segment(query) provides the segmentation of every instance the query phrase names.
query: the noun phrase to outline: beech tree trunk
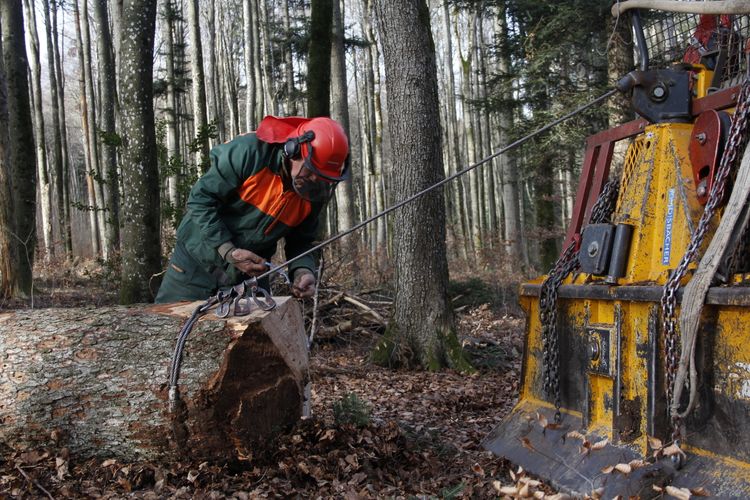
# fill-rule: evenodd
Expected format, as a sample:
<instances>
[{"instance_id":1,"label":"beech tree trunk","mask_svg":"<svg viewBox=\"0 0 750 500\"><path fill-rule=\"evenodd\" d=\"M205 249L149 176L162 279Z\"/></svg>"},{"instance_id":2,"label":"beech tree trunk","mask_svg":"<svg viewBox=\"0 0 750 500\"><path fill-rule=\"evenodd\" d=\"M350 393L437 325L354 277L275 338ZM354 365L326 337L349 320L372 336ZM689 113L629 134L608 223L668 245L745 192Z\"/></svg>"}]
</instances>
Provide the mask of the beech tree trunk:
<instances>
[{"instance_id":1,"label":"beech tree trunk","mask_svg":"<svg viewBox=\"0 0 750 500\"><path fill-rule=\"evenodd\" d=\"M167 152L169 165L173 167L168 170L169 174L167 180L167 192L169 201L172 208L172 223L179 223L180 203L178 192L178 176L182 174L177 169L180 162L180 142L178 116L179 112L176 82L176 64L175 29L178 13L176 5L171 0L167 0L164 4L162 31L162 38L165 44L166 80L166 108L165 112L166 122L166 132Z\"/></svg>"},{"instance_id":2,"label":"beech tree trunk","mask_svg":"<svg viewBox=\"0 0 750 500\"><path fill-rule=\"evenodd\" d=\"M193 139L199 141L200 148L195 151L195 161L200 173L204 173L209 168L209 145L206 94L204 66L202 53L203 53L200 28L199 6L197 0L188 0L188 13L190 29L191 63L193 107L195 115L194 122Z\"/></svg>"},{"instance_id":3,"label":"beech tree trunk","mask_svg":"<svg viewBox=\"0 0 750 500\"><path fill-rule=\"evenodd\" d=\"M256 24L253 20L253 12L251 0L244 0L243 4L244 24L243 22L244 47L244 59L246 79L246 99L245 104L246 114L245 131L256 130L257 119L256 106L256 85L254 67L256 63L255 58L253 32L256 28Z\"/></svg>"},{"instance_id":4,"label":"beech tree trunk","mask_svg":"<svg viewBox=\"0 0 750 500\"><path fill-rule=\"evenodd\" d=\"M310 42L308 56L308 72L307 79L308 101L308 117L330 116L331 51L333 0L311 0L311 23Z\"/></svg>"},{"instance_id":5,"label":"beech tree trunk","mask_svg":"<svg viewBox=\"0 0 750 500\"><path fill-rule=\"evenodd\" d=\"M447 366L460 370L471 369L456 338L454 318L447 294L448 282L448 267L446 255L445 209L441 190L424 196L394 213L395 268L397 284L393 319L386 334L372 355L376 361L389 363L393 360L434 370ZM396 199L404 199L444 178L435 53L430 23L430 14L425 0L376 0L379 28L389 36L382 37L386 77L388 122L393 168L401 174L394 177Z\"/></svg>"},{"instance_id":6,"label":"beech tree trunk","mask_svg":"<svg viewBox=\"0 0 750 500\"><path fill-rule=\"evenodd\" d=\"M58 32L57 11L58 7L54 1L49 10L50 16L53 50L49 52L54 56L54 61L57 89L57 106L52 108L57 110L59 127L56 132L60 134L60 139L62 160L60 165L56 167L56 178L58 183L56 190L59 198L58 205L59 216L61 220L60 225L60 230L64 244L66 258L72 256L72 237L70 191L70 161L66 120L65 93L63 82L62 62Z\"/></svg>"},{"instance_id":7,"label":"beech tree trunk","mask_svg":"<svg viewBox=\"0 0 750 500\"><path fill-rule=\"evenodd\" d=\"M334 0L332 4L333 14L333 35L331 51L331 116L341 123L346 133L350 136L350 126L348 102L348 91L344 42L343 11L339 0ZM350 229L354 224L355 217L354 206L355 202L353 186L353 181L351 178L341 183L336 192L336 201L339 208L338 215L338 224L339 230Z\"/></svg>"},{"instance_id":8,"label":"beech tree trunk","mask_svg":"<svg viewBox=\"0 0 750 500\"><path fill-rule=\"evenodd\" d=\"M153 298L148 285L151 277L161 270L160 217L160 200L156 137L153 104L153 54L156 12L156 0L129 0L124 5L122 17L122 39L120 63L122 120L123 131L122 164L123 201L121 238L122 258L120 301L125 304L149 301Z\"/></svg>"},{"instance_id":9,"label":"beech tree trunk","mask_svg":"<svg viewBox=\"0 0 750 500\"><path fill-rule=\"evenodd\" d=\"M61 241L66 235L65 203L63 187L63 156L62 137L58 103L58 79L55 62L55 54L53 46L52 29L49 0L43 0L43 10L46 39L46 44L48 68L51 112L53 144L50 156L50 164L49 171L53 176L55 192L58 227ZM64 248L63 254L69 258L68 248Z\"/></svg>"},{"instance_id":10,"label":"beech tree trunk","mask_svg":"<svg viewBox=\"0 0 750 500\"><path fill-rule=\"evenodd\" d=\"M11 181L9 125L10 121L8 113L8 99L3 58L2 27L0 23L0 298L9 298L18 294L18 277L15 271L18 267L18 255L16 242L13 238L15 227Z\"/></svg>"},{"instance_id":11,"label":"beech tree trunk","mask_svg":"<svg viewBox=\"0 0 750 500\"><path fill-rule=\"evenodd\" d=\"M105 212L104 234L105 254L110 256L119 249L119 177L117 165L117 143L115 110L116 100L116 91L115 78L109 77L101 78L101 118L100 133L103 134L101 148L103 179L99 182L102 187L104 197L101 201ZM102 75L114 75L116 71L114 54L112 50L112 38L109 23L107 0L94 0L94 9L98 32L97 40L100 71Z\"/></svg>"},{"instance_id":12,"label":"beech tree trunk","mask_svg":"<svg viewBox=\"0 0 750 500\"><path fill-rule=\"evenodd\" d=\"M4 228L14 230L13 234L8 235L15 241L17 251L16 255L17 259L12 265L13 281L17 285L11 292L17 295L31 296L33 280L32 272L34 255L36 246L36 156L30 100L28 76L28 62L24 41L24 24L21 0L2 0L0 4L0 33L2 33L3 64L5 84L8 122L8 132L7 171L13 191L11 198L13 204L12 215L16 220L12 226L3 224Z\"/></svg>"},{"instance_id":13,"label":"beech tree trunk","mask_svg":"<svg viewBox=\"0 0 750 500\"><path fill-rule=\"evenodd\" d=\"M42 101L41 68L39 39L37 29L35 6L31 0L24 0L27 29L27 48L29 56L30 72L30 81L34 130L34 138L36 146L37 172L41 221L42 239L44 247L44 253L43 258L45 262L49 262L54 253L52 230L51 209L52 205L50 183L47 160L45 133L45 124Z\"/></svg>"},{"instance_id":14,"label":"beech tree trunk","mask_svg":"<svg viewBox=\"0 0 750 500\"><path fill-rule=\"evenodd\" d=\"M185 346L179 381L181 398L176 413L168 409L168 381L175 338L186 318L199 303L125 308L23 310L0 315L0 352L4 353L2 361L3 379L0 383L0 441L14 448L44 446L55 436L60 446L66 446L80 458L93 456L129 460L153 460L183 458L225 460L245 456L279 432L292 426L303 414L308 355L301 310L295 299L276 297L277 307L268 313L255 308L250 316L219 319L211 311L197 323Z\"/></svg>"}]
</instances>

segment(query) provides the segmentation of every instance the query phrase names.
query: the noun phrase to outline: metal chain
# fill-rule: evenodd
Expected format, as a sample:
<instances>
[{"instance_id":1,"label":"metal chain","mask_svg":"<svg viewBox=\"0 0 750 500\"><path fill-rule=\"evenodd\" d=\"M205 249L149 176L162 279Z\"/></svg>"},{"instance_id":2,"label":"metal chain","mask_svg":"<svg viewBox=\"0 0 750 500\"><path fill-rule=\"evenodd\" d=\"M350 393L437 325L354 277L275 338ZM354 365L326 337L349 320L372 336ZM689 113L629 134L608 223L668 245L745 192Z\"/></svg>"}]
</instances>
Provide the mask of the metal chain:
<instances>
[{"instance_id":1,"label":"metal chain","mask_svg":"<svg viewBox=\"0 0 750 500\"><path fill-rule=\"evenodd\" d=\"M560 361L559 350L559 336L557 330L557 313L558 289L567 276L578 269L579 265L578 255L579 251L577 241L572 241L562 253L541 285L540 295L539 316L542 327L544 386L544 390L547 396L554 399L555 410L554 423L560 423L562 417L560 412L561 404L559 372ZM613 178L607 182L592 208L589 223L595 224L609 221L614 210L619 191L619 178Z\"/></svg>"},{"instance_id":2,"label":"metal chain","mask_svg":"<svg viewBox=\"0 0 750 500\"><path fill-rule=\"evenodd\" d=\"M681 420L678 414L678 409L673 401L675 379L679 361L681 348L676 329L676 316L677 293L682 279L686 274L690 263L694 261L710 227L710 222L716 210L723 200L729 176L745 138L748 123L750 88L750 79L746 79L740 93L730 129L728 141L709 194L709 198L697 227L685 252L678 266L670 276L664 287L660 303L662 312L662 326L664 335L666 393L668 405L668 414L672 428L672 440L678 443L681 436L680 426Z\"/></svg>"}]
</instances>

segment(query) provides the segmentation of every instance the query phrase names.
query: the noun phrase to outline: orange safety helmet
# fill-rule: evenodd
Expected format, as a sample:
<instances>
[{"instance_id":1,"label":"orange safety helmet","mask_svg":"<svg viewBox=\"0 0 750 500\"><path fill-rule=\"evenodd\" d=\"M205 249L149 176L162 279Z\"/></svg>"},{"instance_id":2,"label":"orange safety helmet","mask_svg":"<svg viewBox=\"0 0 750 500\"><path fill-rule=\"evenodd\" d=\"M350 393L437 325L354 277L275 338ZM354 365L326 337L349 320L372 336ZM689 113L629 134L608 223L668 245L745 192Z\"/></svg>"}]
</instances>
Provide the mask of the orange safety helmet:
<instances>
[{"instance_id":1,"label":"orange safety helmet","mask_svg":"<svg viewBox=\"0 0 750 500\"><path fill-rule=\"evenodd\" d=\"M256 133L259 139L271 143L284 143L283 150L286 157L292 159L304 158L307 167L311 169L315 174L331 182L339 182L345 180L349 177L349 142L346 134L339 123L327 117L318 117L310 119L295 117L280 118L267 115L261 122Z\"/></svg>"}]
</instances>

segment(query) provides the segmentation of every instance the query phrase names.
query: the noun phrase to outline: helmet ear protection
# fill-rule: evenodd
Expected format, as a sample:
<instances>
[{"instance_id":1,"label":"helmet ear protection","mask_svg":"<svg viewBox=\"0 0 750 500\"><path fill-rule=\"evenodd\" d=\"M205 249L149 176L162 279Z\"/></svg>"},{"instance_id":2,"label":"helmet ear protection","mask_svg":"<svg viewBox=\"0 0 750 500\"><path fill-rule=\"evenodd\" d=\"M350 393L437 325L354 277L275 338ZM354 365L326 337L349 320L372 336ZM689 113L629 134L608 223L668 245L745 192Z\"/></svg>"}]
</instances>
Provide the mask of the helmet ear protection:
<instances>
[{"instance_id":1,"label":"helmet ear protection","mask_svg":"<svg viewBox=\"0 0 750 500\"><path fill-rule=\"evenodd\" d=\"M308 130L301 135L301 136L289 138L284 144L283 149L284 156L289 159L297 159L301 158L301 145L310 142L315 138L315 134L312 130Z\"/></svg>"}]
</instances>

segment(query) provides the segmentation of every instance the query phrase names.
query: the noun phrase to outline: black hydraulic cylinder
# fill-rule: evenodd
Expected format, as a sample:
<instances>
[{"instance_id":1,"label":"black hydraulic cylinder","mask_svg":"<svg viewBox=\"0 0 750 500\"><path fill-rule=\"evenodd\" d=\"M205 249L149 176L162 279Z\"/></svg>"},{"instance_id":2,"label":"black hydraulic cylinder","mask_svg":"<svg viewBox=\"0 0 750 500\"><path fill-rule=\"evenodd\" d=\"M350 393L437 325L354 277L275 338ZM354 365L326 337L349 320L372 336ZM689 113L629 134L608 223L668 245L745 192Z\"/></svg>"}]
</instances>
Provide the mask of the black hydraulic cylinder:
<instances>
[{"instance_id":1,"label":"black hydraulic cylinder","mask_svg":"<svg viewBox=\"0 0 750 500\"><path fill-rule=\"evenodd\" d=\"M606 279L607 283L616 284L618 278L624 277L631 244L633 230L633 226L626 224L617 224L615 230L609 266L608 275Z\"/></svg>"},{"instance_id":2,"label":"black hydraulic cylinder","mask_svg":"<svg viewBox=\"0 0 750 500\"><path fill-rule=\"evenodd\" d=\"M633 30L636 38L636 43L640 58L640 69L645 72L649 67L649 58L648 49L642 24L641 22L639 10L636 9L632 11L632 16L631 18Z\"/></svg>"}]
</instances>

